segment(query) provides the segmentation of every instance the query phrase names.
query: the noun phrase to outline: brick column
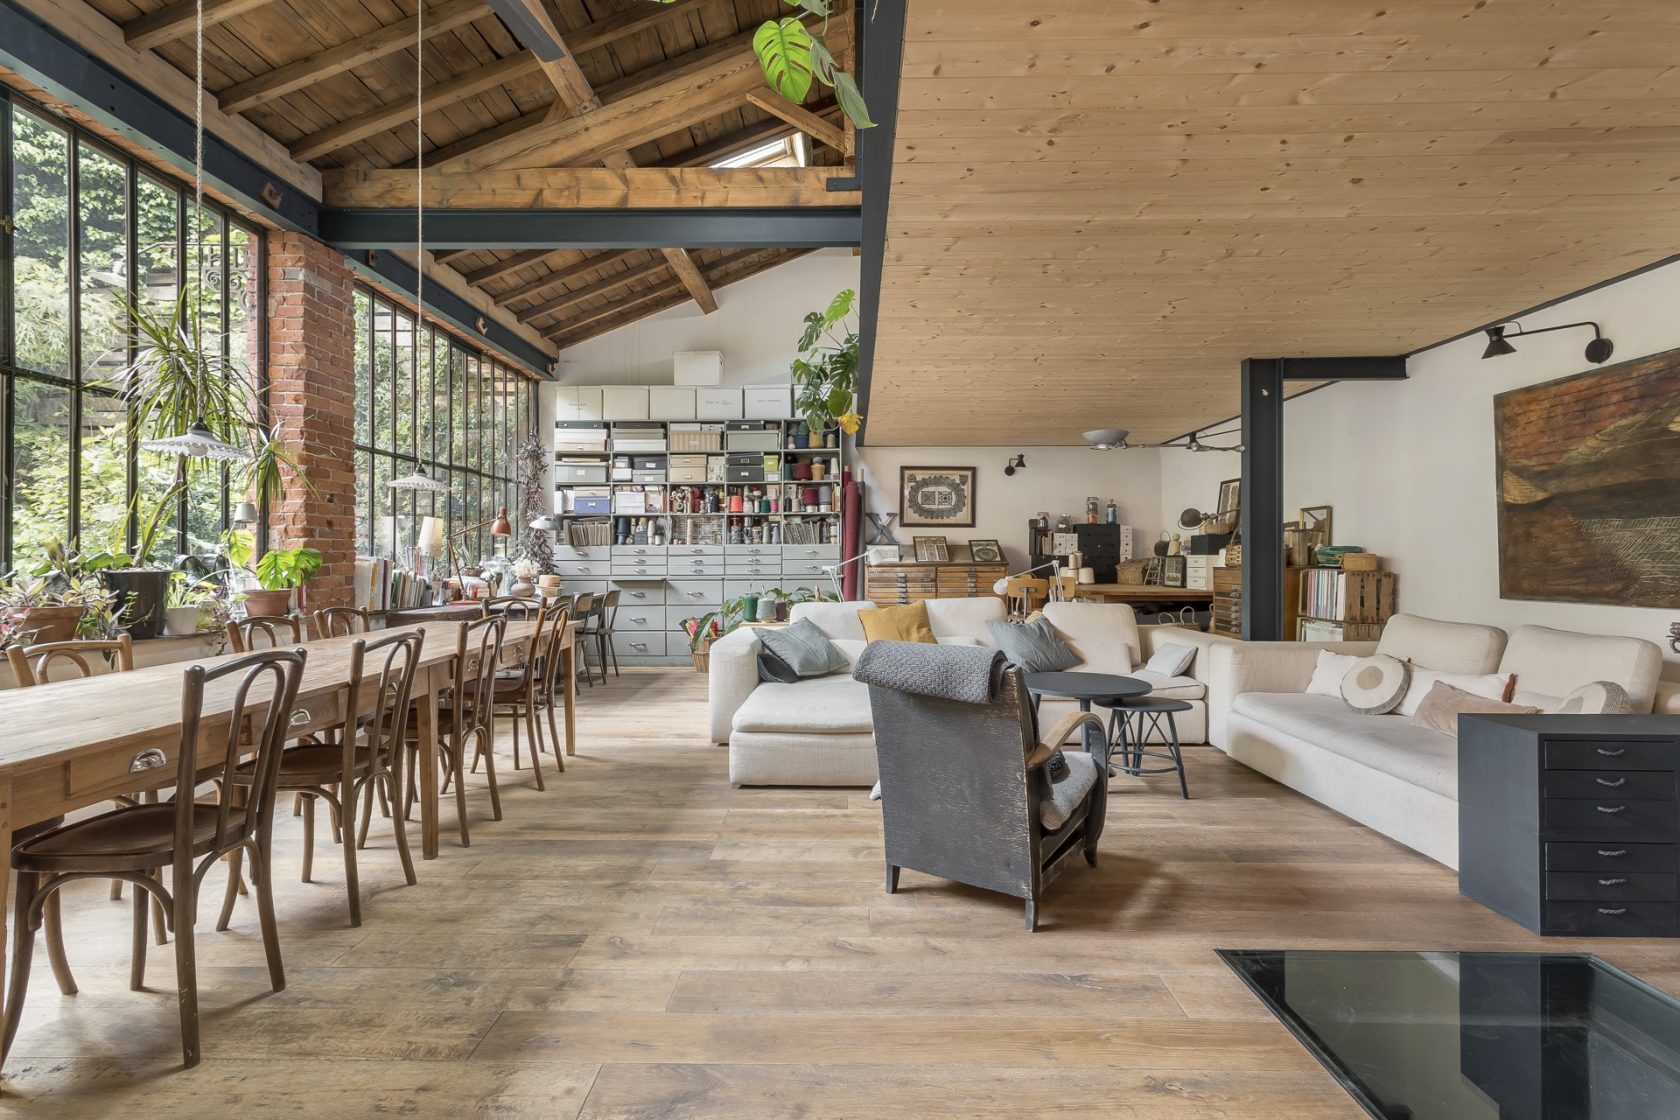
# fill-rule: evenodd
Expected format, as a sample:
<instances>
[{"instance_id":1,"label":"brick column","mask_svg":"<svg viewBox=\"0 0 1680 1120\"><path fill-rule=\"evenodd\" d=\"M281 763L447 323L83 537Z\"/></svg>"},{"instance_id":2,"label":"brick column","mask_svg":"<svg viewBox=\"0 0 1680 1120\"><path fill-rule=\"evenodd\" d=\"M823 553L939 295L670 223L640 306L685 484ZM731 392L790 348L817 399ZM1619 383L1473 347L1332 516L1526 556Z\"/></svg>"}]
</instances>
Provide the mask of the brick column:
<instances>
[{"instance_id":1,"label":"brick column","mask_svg":"<svg viewBox=\"0 0 1680 1120\"><path fill-rule=\"evenodd\" d=\"M307 587L309 608L351 604L355 545L353 275L340 253L302 234L270 231L267 235L268 278L269 398L272 415L316 491L312 493L299 482L288 482L283 498L270 511L270 547L312 546L324 554L324 566Z\"/></svg>"}]
</instances>

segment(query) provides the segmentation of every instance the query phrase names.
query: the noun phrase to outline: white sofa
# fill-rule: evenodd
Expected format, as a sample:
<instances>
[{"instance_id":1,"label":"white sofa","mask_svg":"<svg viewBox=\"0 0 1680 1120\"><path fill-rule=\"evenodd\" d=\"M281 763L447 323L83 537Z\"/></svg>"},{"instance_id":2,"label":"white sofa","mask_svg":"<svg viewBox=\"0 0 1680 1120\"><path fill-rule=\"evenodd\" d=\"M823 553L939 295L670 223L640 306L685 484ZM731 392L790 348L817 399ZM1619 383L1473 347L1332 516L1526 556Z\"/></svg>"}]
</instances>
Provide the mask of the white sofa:
<instances>
[{"instance_id":1,"label":"white sofa","mask_svg":"<svg viewBox=\"0 0 1680 1120\"><path fill-rule=\"evenodd\" d=\"M1457 740L1415 726L1408 716L1353 713L1338 697L1304 693L1317 661L1318 648L1292 643L1228 643L1211 649L1210 702L1218 709L1213 740L1234 759L1452 868L1458 864ZM1578 686L1598 680L1614 681L1628 690L1635 712L1650 712L1658 699L1661 649L1642 639L1579 634L1525 625L1508 636L1498 628L1397 615L1387 625L1375 649L1425 668L1457 673L1517 675L1513 701L1546 709ZM1373 647L1349 643L1342 649L1364 653Z\"/></svg>"},{"instance_id":2,"label":"white sofa","mask_svg":"<svg viewBox=\"0 0 1680 1120\"><path fill-rule=\"evenodd\" d=\"M758 637L753 628L741 628L712 644L709 667L710 734L713 742L728 743L731 785L871 786L877 777L868 689L843 672L789 684L760 682L757 665ZM1052 603L1044 614L1083 659L1075 671L1110 672L1150 679L1158 694L1187 699L1194 708L1178 720L1181 743L1205 742L1208 646L1223 640L1175 627L1138 627L1132 608L1118 604ZM985 623L1005 618L1004 603L995 597L927 600L930 627L938 641L994 645ZM790 617L811 620L854 662L865 646L858 610L874 608L869 602L799 604ZM1135 668L1167 641L1198 647L1196 659L1182 677L1166 678ZM1047 699L1042 714L1046 724L1076 703Z\"/></svg>"}]
</instances>

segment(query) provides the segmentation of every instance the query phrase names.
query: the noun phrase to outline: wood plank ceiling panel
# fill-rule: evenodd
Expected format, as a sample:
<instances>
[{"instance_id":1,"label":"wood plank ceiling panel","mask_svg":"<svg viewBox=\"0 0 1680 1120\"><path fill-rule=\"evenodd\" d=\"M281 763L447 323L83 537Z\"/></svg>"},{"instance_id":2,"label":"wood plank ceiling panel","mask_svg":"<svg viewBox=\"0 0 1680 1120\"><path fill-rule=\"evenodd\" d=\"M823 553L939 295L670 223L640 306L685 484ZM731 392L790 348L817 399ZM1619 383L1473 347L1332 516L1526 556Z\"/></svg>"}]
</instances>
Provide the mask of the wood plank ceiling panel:
<instances>
[{"instance_id":1,"label":"wood plank ceiling panel","mask_svg":"<svg viewBox=\"0 0 1680 1120\"><path fill-rule=\"evenodd\" d=\"M1380 8L1299 0L1072 0L1044 9L993 0L918 0L909 11L868 439L876 444L1069 444L1091 426L1127 426L1137 441L1160 440L1236 413L1241 358L1402 353L1671 255L1680 234L1680 7L1667 0L1413 0Z\"/></svg>"}]
</instances>

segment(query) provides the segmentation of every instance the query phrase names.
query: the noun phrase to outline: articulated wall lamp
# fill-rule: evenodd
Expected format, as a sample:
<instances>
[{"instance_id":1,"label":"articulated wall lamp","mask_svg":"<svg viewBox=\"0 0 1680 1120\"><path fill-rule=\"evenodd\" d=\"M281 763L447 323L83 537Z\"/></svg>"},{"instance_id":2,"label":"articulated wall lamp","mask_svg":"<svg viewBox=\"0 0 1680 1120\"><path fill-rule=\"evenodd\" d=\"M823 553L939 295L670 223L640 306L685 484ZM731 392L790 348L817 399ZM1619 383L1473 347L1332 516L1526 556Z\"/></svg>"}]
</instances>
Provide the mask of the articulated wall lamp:
<instances>
[{"instance_id":1,"label":"articulated wall lamp","mask_svg":"<svg viewBox=\"0 0 1680 1120\"><path fill-rule=\"evenodd\" d=\"M1614 348L1612 341L1603 335L1597 322L1585 321L1529 330L1524 329L1518 324L1510 325L1502 324L1486 328L1488 343L1481 358L1486 359L1515 353L1515 347L1509 342L1510 338L1527 336L1580 327L1592 328L1595 337L1586 346L1584 354L1587 360L1594 364L1603 364L1612 356Z\"/></svg>"}]
</instances>

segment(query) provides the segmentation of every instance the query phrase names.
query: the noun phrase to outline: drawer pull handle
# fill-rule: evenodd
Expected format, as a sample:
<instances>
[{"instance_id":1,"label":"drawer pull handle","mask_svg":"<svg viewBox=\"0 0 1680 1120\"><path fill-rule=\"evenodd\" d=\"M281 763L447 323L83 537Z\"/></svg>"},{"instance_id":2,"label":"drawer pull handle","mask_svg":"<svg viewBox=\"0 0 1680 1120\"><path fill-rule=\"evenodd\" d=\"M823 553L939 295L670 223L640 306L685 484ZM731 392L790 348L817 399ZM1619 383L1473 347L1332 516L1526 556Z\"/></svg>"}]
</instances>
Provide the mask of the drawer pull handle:
<instances>
[{"instance_id":1,"label":"drawer pull handle","mask_svg":"<svg viewBox=\"0 0 1680 1120\"><path fill-rule=\"evenodd\" d=\"M1621 885L1627 882L1626 877L1617 877L1619 878L1597 879L1598 885L1606 887Z\"/></svg>"},{"instance_id":2,"label":"drawer pull handle","mask_svg":"<svg viewBox=\"0 0 1680 1120\"><path fill-rule=\"evenodd\" d=\"M288 721L290 726L297 727L305 725L309 723L312 717L310 712L305 708L300 708L293 711L290 716Z\"/></svg>"},{"instance_id":3,"label":"drawer pull handle","mask_svg":"<svg viewBox=\"0 0 1680 1120\"><path fill-rule=\"evenodd\" d=\"M1627 913L1627 907L1612 908L1600 907L1596 910L1600 915L1611 916L1619 916Z\"/></svg>"},{"instance_id":4,"label":"drawer pull handle","mask_svg":"<svg viewBox=\"0 0 1680 1120\"><path fill-rule=\"evenodd\" d=\"M641 599L646 598L646 592L633 591L630 593L632 598Z\"/></svg>"},{"instance_id":5,"label":"drawer pull handle","mask_svg":"<svg viewBox=\"0 0 1680 1120\"><path fill-rule=\"evenodd\" d=\"M699 599L704 597L704 593L697 591L691 591L687 593L691 598Z\"/></svg>"},{"instance_id":6,"label":"drawer pull handle","mask_svg":"<svg viewBox=\"0 0 1680 1120\"><path fill-rule=\"evenodd\" d=\"M1620 757L1626 753L1626 748L1608 749L1600 747L1595 749L1597 754L1604 757Z\"/></svg>"},{"instance_id":7,"label":"drawer pull handle","mask_svg":"<svg viewBox=\"0 0 1680 1120\"><path fill-rule=\"evenodd\" d=\"M631 646L636 649L645 651L648 647L646 643L632 642Z\"/></svg>"},{"instance_id":8,"label":"drawer pull handle","mask_svg":"<svg viewBox=\"0 0 1680 1120\"><path fill-rule=\"evenodd\" d=\"M1596 810L1602 813L1613 814L1624 811L1627 806L1625 804L1613 806L1599 805L1595 806Z\"/></svg>"},{"instance_id":9,"label":"drawer pull handle","mask_svg":"<svg viewBox=\"0 0 1680 1120\"><path fill-rule=\"evenodd\" d=\"M644 616L632 616L631 621L638 624L645 624L648 619Z\"/></svg>"},{"instance_id":10,"label":"drawer pull handle","mask_svg":"<svg viewBox=\"0 0 1680 1120\"><path fill-rule=\"evenodd\" d=\"M1614 780L1610 780L1602 778L1595 778L1596 783L1609 788L1618 788L1626 783L1626 776Z\"/></svg>"},{"instance_id":11,"label":"drawer pull handle","mask_svg":"<svg viewBox=\"0 0 1680 1120\"><path fill-rule=\"evenodd\" d=\"M140 752L131 759L128 768L128 773L140 773L160 768L166 764L167 760L163 751L156 748L149 748Z\"/></svg>"},{"instance_id":12,"label":"drawer pull handle","mask_svg":"<svg viewBox=\"0 0 1680 1120\"><path fill-rule=\"evenodd\" d=\"M1627 849L1618 849L1610 850L1600 849L1596 851L1600 857L1609 858L1615 858L1627 855Z\"/></svg>"}]
</instances>

